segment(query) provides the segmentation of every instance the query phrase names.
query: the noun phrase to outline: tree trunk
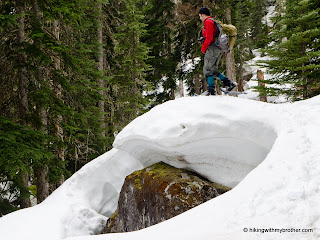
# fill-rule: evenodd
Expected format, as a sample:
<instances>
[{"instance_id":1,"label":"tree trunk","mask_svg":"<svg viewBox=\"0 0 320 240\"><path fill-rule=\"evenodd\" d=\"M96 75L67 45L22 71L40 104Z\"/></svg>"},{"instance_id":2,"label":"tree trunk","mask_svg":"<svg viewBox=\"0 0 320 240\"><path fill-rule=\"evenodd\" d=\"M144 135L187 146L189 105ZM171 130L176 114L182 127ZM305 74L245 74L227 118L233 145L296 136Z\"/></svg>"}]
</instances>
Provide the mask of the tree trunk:
<instances>
[{"instance_id":1,"label":"tree trunk","mask_svg":"<svg viewBox=\"0 0 320 240\"><path fill-rule=\"evenodd\" d=\"M203 92L207 91L207 85L208 87L206 79L203 77L201 78L202 86L202 90Z\"/></svg>"},{"instance_id":2,"label":"tree trunk","mask_svg":"<svg viewBox=\"0 0 320 240\"><path fill-rule=\"evenodd\" d=\"M179 95L180 97L184 97L184 91L183 76L183 68L182 65L180 69L179 84Z\"/></svg>"},{"instance_id":3,"label":"tree trunk","mask_svg":"<svg viewBox=\"0 0 320 240\"><path fill-rule=\"evenodd\" d=\"M218 95L222 95L222 92L220 87L222 87L220 85L222 84L221 81L220 82L217 78L213 81L215 81L215 86L217 94Z\"/></svg>"},{"instance_id":4,"label":"tree trunk","mask_svg":"<svg viewBox=\"0 0 320 240\"><path fill-rule=\"evenodd\" d=\"M20 124L26 126L27 124L26 116L28 111L28 99L26 86L27 84L26 70L23 66L25 63L25 56L23 52L22 51L19 55L18 60L18 64L21 68L18 68L19 92L19 104L20 102L19 110ZM22 16L18 18L18 24L17 41L20 48L22 48L22 44L24 43L25 39L25 34L24 15L23 17L24 11L24 7L22 6L18 6L17 8L17 12L18 14L22 14ZM29 197L25 198L21 198L20 201L20 208L26 208L31 206L30 199ZM28 187L29 178L27 173L23 173L21 177L22 183L25 188L28 189L29 185Z\"/></svg>"},{"instance_id":5,"label":"tree trunk","mask_svg":"<svg viewBox=\"0 0 320 240\"><path fill-rule=\"evenodd\" d=\"M244 80L245 80L243 75L244 71L243 64L242 60L240 60L238 75L239 76L238 81L238 91L242 92L243 90L244 92ZM249 78L247 81L250 80Z\"/></svg>"},{"instance_id":6,"label":"tree trunk","mask_svg":"<svg viewBox=\"0 0 320 240\"><path fill-rule=\"evenodd\" d=\"M265 88L265 83L263 82L264 80L264 75L261 70L258 70L257 73L258 82L258 86L260 86L264 88ZM262 95L259 95L259 100L265 102L267 102L267 97Z\"/></svg>"},{"instance_id":7,"label":"tree trunk","mask_svg":"<svg viewBox=\"0 0 320 240\"><path fill-rule=\"evenodd\" d=\"M233 81L237 82L236 75L235 63L234 56L234 52L233 48L232 48L229 53L226 54L226 72L227 77Z\"/></svg>"},{"instance_id":8,"label":"tree trunk","mask_svg":"<svg viewBox=\"0 0 320 240\"><path fill-rule=\"evenodd\" d=\"M63 142L64 140L64 132L62 127L62 123L63 119L61 114L58 114L55 121L56 131L56 136L59 141ZM56 41L59 41L60 37L59 30L59 21L54 19L53 24L53 34L56 39ZM65 152L63 147L59 143L60 147L59 145L56 150L57 155L57 159L61 160L64 164L65 160ZM54 87L55 94L58 99L62 99L62 89L61 84L55 82ZM53 56L54 64L54 69L58 71L61 70L61 63L60 59L58 55ZM62 174L59 184L60 186L64 181L64 177Z\"/></svg>"},{"instance_id":9,"label":"tree trunk","mask_svg":"<svg viewBox=\"0 0 320 240\"><path fill-rule=\"evenodd\" d=\"M38 204L45 200L49 195L48 171L48 166L45 165L35 169L35 173L37 190L37 202ZM47 112L45 106L41 106L40 113L40 118L42 122L42 126L40 130L44 132L44 133L48 133L47 127L48 123L48 119ZM39 9L38 3L37 0L33 0L33 10L38 26L36 27L42 28L41 23L42 15ZM45 69L41 69L38 73L38 77L39 79L43 78L43 74L41 73L46 70ZM39 42L35 40L34 44L40 49Z\"/></svg>"},{"instance_id":10,"label":"tree trunk","mask_svg":"<svg viewBox=\"0 0 320 240\"><path fill-rule=\"evenodd\" d=\"M49 195L49 184L47 179L48 173L48 166L44 165L46 166L39 167L36 171L36 178L37 192L37 202L38 204L45 200Z\"/></svg>"},{"instance_id":11,"label":"tree trunk","mask_svg":"<svg viewBox=\"0 0 320 240\"><path fill-rule=\"evenodd\" d=\"M181 78L179 81L179 93L180 97L184 97L184 90L183 81Z\"/></svg>"},{"instance_id":12,"label":"tree trunk","mask_svg":"<svg viewBox=\"0 0 320 240\"><path fill-rule=\"evenodd\" d=\"M199 95L201 94L200 83L200 79L201 75L200 77L197 73L197 75L195 75L194 80L195 88L195 92L198 96Z\"/></svg>"},{"instance_id":13,"label":"tree trunk","mask_svg":"<svg viewBox=\"0 0 320 240\"><path fill-rule=\"evenodd\" d=\"M36 176L37 182L36 180L37 190L37 202L38 204L45 200L49 195L49 191L48 172L48 167L49 166L45 165L40 167L36 170ZM48 123L48 116L47 111L43 106L41 109L41 116L42 126L41 130L46 133L48 133L47 127Z\"/></svg>"},{"instance_id":14,"label":"tree trunk","mask_svg":"<svg viewBox=\"0 0 320 240\"><path fill-rule=\"evenodd\" d=\"M98 7L99 9L99 14L100 14L98 22L98 28L97 32L98 38L99 47L98 60L98 70L102 72L104 71L104 58L103 37L102 18L101 20L102 12L102 3L99 3ZM105 113L104 115L105 109L105 102L104 97L105 99L105 94L103 89L105 86L104 80L101 77L98 81L99 89L100 87L99 93L103 99L104 100L99 101L98 104L100 110L102 114L100 120L102 125L102 129L103 129L100 136L105 137Z\"/></svg>"},{"instance_id":15,"label":"tree trunk","mask_svg":"<svg viewBox=\"0 0 320 240\"><path fill-rule=\"evenodd\" d=\"M232 80L232 81L237 82L236 75L235 63L234 56L234 51L233 46L227 54L225 54L226 60L226 67L227 77ZM227 8L225 12L226 18L228 24L231 24L231 9L229 8Z\"/></svg>"},{"instance_id":16,"label":"tree trunk","mask_svg":"<svg viewBox=\"0 0 320 240\"><path fill-rule=\"evenodd\" d=\"M25 57L23 53L20 53L18 59L18 65L19 63L20 67L18 70L19 87L20 101L19 113L20 117L20 121L21 125L26 125L27 121L26 120L26 115L28 111L28 100L26 86L27 79L26 76L26 68L22 67L25 63ZM24 16L21 16L18 20L18 31L17 38L18 44L22 49L22 44L24 43L25 39L25 33ZM19 7L17 8L18 14L24 14L24 7Z\"/></svg>"},{"instance_id":17,"label":"tree trunk","mask_svg":"<svg viewBox=\"0 0 320 240\"><path fill-rule=\"evenodd\" d=\"M175 90L176 89L172 88L170 90L170 96L171 100L174 100L175 98Z\"/></svg>"}]
</instances>

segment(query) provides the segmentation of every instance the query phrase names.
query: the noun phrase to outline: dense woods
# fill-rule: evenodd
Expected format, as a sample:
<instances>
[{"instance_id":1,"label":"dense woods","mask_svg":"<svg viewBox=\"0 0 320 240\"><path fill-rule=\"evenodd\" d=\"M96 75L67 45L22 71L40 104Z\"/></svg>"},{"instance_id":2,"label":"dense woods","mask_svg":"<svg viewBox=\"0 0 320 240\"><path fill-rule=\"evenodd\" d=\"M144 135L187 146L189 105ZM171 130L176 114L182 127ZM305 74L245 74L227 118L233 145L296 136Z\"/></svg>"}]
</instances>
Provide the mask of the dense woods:
<instances>
[{"instance_id":1,"label":"dense woods","mask_svg":"<svg viewBox=\"0 0 320 240\"><path fill-rule=\"evenodd\" d=\"M115 135L128 123L157 104L173 99L185 87L192 96L206 87L203 81L200 45L197 41L202 25L197 13L202 6L210 7L213 16L223 22L235 25L238 30L237 40L233 49L221 62L221 70L225 71L228 60L234 62L230 77L238 82L238 87L241 92L246 79L244 66L246 61L253 58L253 49L261 48L272 58L265 63L276 78L264 82L271 87L257 88L265 96L284 94L294 100L310 98L320 93L319 74L320 45L319 40L319 3L315 0L289 0L285 1L249 0L206 1L192 0L69 0L18 0L14 1L0 0L0 188L0 216L20 208L28 207L36 201L40 203L72 174L94 158L111 149ZM277 14L273 19L273 27L267 25L265 19L269 5L277 6ZM194 63L194 68L186 70L187 61Z\"/></svg>"}]
</instances>

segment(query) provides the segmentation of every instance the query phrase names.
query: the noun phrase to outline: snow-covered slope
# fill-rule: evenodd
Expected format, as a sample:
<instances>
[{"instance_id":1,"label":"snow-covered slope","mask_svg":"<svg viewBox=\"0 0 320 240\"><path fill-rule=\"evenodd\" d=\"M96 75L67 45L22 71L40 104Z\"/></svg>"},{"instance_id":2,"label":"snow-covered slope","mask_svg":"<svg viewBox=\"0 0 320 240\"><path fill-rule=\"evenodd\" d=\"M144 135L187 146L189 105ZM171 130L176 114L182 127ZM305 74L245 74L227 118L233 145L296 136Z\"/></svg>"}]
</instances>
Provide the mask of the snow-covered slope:
<instances>
[{"instance_id":1,"label":"snow-covered slope","mask_svg":"<svg viewBox=\"0 0 320 240\"><path fill-rule=\"evenodd\" d=\"M101 229L110 213L115 209L119 192L125 176L131 172L159 161L163 161L174 166L191 169L214 181L235 188L231 191L167 221L145 229L131 233L78 237L71 239L84 240L103 239L107 240L126 239L180 240L203 239L319 239L320 213L319 189L320 177L320 97L292 104L271 104L225 96L212 96L210 97L190 97L177 99L158 106L129 124L117 137L114 144L114 149L88 164L66 182L43 203L35 207L10 214L0 219L0 239L48 240L61 239L73 236L98 233ZM313 229L312 233L292 232L254 233L254 228L299 230L297 229Z\"/></svg>"}]
</instances>

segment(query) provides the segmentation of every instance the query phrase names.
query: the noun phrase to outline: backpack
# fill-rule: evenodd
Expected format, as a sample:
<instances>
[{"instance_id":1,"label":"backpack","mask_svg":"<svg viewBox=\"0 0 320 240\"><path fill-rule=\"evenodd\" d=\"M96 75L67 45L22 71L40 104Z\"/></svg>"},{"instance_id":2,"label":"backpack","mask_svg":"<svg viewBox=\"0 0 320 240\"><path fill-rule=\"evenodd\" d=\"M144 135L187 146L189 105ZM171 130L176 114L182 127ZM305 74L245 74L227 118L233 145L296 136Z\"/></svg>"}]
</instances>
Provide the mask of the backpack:
<instances>
[{"instance_id":1,"label":"backpack","mask_svg":"<svg viewBox=\"0 0 320 240\"><path fill-rule=\"evenodd\" d=\"M226 24L220 23L211 18L211 19L217 26L217 31L214 35L214 36L216 39L215 43L214 44L220 48L223 53L228 53L233 46L235 42L237 31L236 27L230 24Z\"/></svg>"}]
</instances>

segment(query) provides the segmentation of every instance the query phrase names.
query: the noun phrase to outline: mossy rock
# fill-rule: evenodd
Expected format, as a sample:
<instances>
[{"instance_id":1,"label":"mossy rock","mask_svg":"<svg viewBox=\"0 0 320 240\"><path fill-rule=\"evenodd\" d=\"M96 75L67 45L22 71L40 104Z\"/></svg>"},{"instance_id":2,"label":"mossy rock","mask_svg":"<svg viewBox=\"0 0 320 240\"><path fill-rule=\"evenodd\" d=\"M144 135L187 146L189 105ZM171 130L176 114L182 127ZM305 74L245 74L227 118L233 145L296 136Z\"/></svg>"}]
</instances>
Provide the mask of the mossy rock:
<instances>
[{"instance_id":1,"label":"mossy rock","mask_svg":"<svg viewBox=\"0 0 320 240\"><path fill-rule=\"evenodd\" d=\"M144 169L135 172L126 177L125 181L120 194L118 205L117 213L108 220L107 227L104 233L117 232L124 232L138 230L155 224L175 216L224 193L230 189L222 185L210 182L194 172L183 169L176 168L162 162L160 162Z\"/></svg>"}]
</instances>

